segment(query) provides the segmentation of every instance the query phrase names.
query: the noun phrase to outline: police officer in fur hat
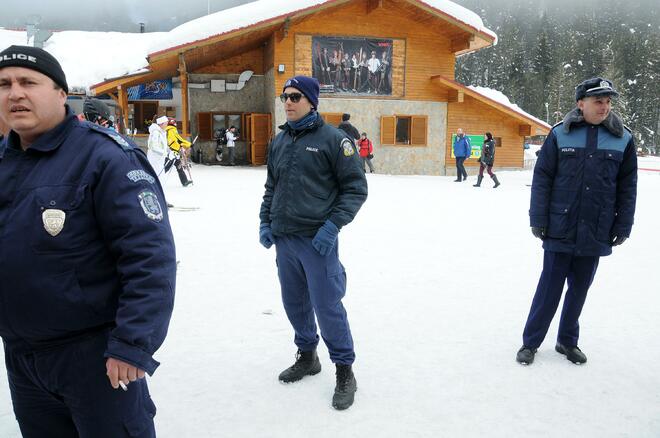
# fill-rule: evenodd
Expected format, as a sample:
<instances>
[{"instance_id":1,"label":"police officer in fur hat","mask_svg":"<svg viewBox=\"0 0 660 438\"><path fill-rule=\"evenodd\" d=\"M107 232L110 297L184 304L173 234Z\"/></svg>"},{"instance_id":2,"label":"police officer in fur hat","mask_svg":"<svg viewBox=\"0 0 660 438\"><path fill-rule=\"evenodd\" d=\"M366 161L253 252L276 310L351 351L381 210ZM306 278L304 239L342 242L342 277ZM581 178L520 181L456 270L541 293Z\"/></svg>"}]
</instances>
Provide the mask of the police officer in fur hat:
<instances>
[{"instance_id":1,"label":"police officer in fur hat","mask_svg":"<svg viewBox=\"0 0 660 438\"><path fill-rule=\"evenodd\" d=\"M79 119L66 104L68 85L59 61L43 49L13 45L0 53L0 117L10 128L0 151L0 334L4 343L6 365L14 411L24 438L123 437L154 437L154 407L144 376L153 373L160 364L152 357L165 338L173 305L176 261L172 234L160 184L142 151L110 129Z\"/></svg>"},{"instance_id":2,"label":"police officer in fur hat","mask_svg":"<svg viewBox=\"0 0 660 438\"><path fill-rule=\"evenodd\" d=\"M600 257L610 255L613 247L620 245L630 236L635 212L637 180L637 158L633 137L618 115L611 110L611 99L618 95L611 81L596 76L583 82L576 87L577 107L568 113L563 121L554 126L541 149L534 171L529 212L532 234L543 241L544 255L543 268L523 333L523 346L519 349L516 359L520 364L531 364L547 332L561 298L565 282L568 286L565 295L555 350L575 364L584 364L588 359L578 346L579 332L578 320L589 288L595 276Z\"/></svg>"},{"instance_id":3,"label":"police officer in fur hat","mask_svg":"<svg viewBox=\"0 0 660 438\"><path fill-rule=\"evenodd\" d=\"M367 182L352 140L341 131L325 123L318 113L319 84L316 79L304 76L295 76L286 82L280 98L284 105L287 120L269 147L266 188L260 213L260 242L265 248L276 246L278 271L285 310L295 333L294 341L298 349L295 363L279 375L280 382L291 383L321 372L321 365L316 350L319 340L316 323L318 319L322 337L328 348L332 362L336 364L336 385L332 405L339 410L346 409L352 405L357 386L352 367L355 357L352 337L346 313L341 301L346 291L346 274L338 256L338 236L341 228L352 221L367 197Z\"/></svg>"}]
</instances>

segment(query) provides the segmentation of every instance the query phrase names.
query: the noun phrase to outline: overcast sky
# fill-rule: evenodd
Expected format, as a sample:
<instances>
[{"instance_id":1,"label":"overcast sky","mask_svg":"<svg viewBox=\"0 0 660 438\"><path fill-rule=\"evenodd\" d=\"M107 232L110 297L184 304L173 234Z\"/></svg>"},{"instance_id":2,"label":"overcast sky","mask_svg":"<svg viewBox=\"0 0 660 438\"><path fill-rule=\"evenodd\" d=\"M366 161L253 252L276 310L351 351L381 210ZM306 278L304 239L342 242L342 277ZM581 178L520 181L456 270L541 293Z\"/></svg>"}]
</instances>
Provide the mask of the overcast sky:
<instances>
[{"instance_id":1,"label":"overcast sky","mask_svg":"<svg viewBox=\"0 0 660 438\"><path fill-rule=\"evenodd\" d=\"M24 28L26 23L36 17L40 18L40 28L52 30L87 30L133 32L139 32L139 23L144 21L147 32L167 31L187 21L207 14L208 10L213 12L249 2L253 0L113 0L109 1L97 0L0 0L0 27L11 28Z\"/></svg>"}]
</instances>

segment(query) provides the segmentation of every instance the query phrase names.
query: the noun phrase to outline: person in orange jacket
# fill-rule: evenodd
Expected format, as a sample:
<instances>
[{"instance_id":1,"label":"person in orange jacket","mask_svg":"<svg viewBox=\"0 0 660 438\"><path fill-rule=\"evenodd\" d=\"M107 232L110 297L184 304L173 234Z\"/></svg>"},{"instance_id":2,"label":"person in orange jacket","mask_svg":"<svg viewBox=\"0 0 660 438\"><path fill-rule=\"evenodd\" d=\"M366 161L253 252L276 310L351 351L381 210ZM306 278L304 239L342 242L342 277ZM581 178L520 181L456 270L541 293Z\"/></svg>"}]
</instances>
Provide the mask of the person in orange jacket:
<instances>
[{"instance_id":1,"label":"person in orange jacket","mask_svg":"<svg viewBox=\"0 0 660 438\"><path fill-rule=\"evenodd\" d=\"M369 166L370 173L374 173L374 168L371 161L373 157L373 145L371 141L367 137L366 132L362 132L361 136L358 142L359 154L362 161L362 167L366 174L366 168L365 163Z\"/></svg>"}]
</instances>

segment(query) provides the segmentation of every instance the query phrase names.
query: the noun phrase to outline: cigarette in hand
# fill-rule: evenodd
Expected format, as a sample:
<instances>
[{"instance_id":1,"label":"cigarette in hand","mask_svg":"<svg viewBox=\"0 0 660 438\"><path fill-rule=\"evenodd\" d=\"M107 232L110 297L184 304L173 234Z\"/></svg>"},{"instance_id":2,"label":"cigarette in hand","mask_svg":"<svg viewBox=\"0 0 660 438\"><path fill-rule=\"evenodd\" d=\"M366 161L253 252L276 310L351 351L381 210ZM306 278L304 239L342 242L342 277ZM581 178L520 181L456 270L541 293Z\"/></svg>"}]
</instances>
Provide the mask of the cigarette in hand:
<instances>
[{"instance_id":1,"label":"cigarette in hand","mask_svg":"<svg viewBox=\"0 0 660 438\"><path fill-rule=\"evenodd\" d=\"M123 391L127 391L128 389L127 385L123 382L124 381L119 380L119 384Z\"/></svg>"}]
</instances>

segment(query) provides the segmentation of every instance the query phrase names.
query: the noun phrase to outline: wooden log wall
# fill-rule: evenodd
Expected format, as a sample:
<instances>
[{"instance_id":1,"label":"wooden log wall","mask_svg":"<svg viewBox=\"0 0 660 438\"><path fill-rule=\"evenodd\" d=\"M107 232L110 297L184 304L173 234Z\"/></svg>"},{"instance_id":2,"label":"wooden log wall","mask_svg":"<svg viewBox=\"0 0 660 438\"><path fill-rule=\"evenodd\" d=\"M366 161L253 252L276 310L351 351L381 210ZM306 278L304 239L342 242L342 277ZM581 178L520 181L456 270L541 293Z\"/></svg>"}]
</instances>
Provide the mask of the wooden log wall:
<instances>
[{"instance_id":1,"label":"wooden log wall","mask_svg":"<svg viewBox=\"0 0 660 438\"><path fill-rule=\"evenodd\" d=\"M494 137L499 137L503 140L501 147L496 147L495 156L495 167L511 167L516 168L523 167L523 145L524 137L519 134L519 126L523 123L469 96L465 96L463 102L453 102L448 104L447 140L446 164L447 168L455 167L455 159L451 157L451 139L460 127L468 135L482 135L490 131ZM465 162L466 166L480 166L476 159L470 159Z\"/></svg>"},{"instance_id":2,"label":"wooden log wall","mask_svg":"<svg viewBox=\"0 0 660 438\"><path fill-rule=\"evenodd\" d=\"M419 17L399 7L399 2L392 0L382 0L382 6L368 12L367 2L353 2L341 7L326 10L291 26L285 38L275 38L274 65L285 64L287 74L276 76L275 90L280 90L287 78L296 74L311 74L311 36L366 37L393 39L395 57L393 65L393 75L402 78L399 88L394 84L393 94L390 98L404 98L408 100L437 101L444 101L448 98L446 91L431 82L430 77L439 74L454 79L455 56L451 51L451 38L442 34L438 27L442 21L436 20L423 25L418 21ZM389 97L378 95L378 100Z\"/></svg>"}]
</instances>

